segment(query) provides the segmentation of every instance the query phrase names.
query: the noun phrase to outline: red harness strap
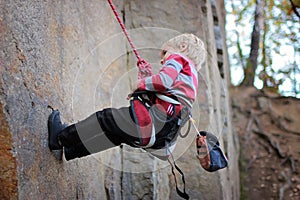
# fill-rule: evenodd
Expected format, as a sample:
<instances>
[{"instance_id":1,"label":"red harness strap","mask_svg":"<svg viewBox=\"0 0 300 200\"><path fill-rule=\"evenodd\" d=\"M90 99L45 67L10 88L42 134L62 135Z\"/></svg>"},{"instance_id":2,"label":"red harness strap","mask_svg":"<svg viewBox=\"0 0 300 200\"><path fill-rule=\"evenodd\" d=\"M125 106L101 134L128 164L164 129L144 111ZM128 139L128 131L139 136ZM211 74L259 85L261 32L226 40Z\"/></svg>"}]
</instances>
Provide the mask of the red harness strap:
<instances>
[{"instance_id":1,"label":"red harness strap","mask_svg":"<svg viewBox=\"0 0 300 200\"><path fill-rule=\"evenodd\" d=\"M137 65L139 69L138 78L141 79L145 77L153 75L152 74L152 69L151 65L141 58L132 41L131 38L130 38L125 26L122 21L113 3L112 4L112 0L108 0L108 2L116 18L124 33L133 51L136 56L138 61L137 60Z\"/></svg>"}]
</instances>

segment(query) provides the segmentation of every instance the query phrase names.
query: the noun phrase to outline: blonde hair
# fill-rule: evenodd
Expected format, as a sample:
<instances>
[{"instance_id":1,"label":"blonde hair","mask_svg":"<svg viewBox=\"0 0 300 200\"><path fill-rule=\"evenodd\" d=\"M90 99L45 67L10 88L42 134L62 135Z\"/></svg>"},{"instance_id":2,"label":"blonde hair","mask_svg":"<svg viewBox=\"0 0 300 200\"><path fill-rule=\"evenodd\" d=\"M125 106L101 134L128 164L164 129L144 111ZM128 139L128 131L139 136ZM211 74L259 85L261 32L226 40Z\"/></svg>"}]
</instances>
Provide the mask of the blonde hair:
<instances>
[{"instance_id":1,"label":"blonde hair","mask_svg":"<svg viewBox=\"0 0 300 200\"><path fill-rule=\"evenodd\" d=\"M178 53L182 54L188 58L193 61L196 66L197 72L201 68L206 58L206 52L203 41L193 34L187 34L187 33L175 37L164 43L163 47L166 46L170 47L174 52L172 53Z\"/></svg>"}]
</instances>

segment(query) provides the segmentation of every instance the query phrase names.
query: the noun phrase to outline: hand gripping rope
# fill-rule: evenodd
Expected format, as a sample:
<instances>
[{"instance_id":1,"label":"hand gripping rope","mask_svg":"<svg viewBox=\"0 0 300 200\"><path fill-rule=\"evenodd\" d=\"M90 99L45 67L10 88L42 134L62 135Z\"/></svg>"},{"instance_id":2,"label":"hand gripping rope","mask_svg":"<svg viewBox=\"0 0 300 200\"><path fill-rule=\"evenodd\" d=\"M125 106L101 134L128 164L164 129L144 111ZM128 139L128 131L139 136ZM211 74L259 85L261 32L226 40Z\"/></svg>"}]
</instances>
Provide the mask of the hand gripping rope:
<instances>
[{"instance_id":1,"label":"hand gripping rope","mask_svg":"<svg viewBox=\"0 0 300 200\"><path fill-rule=\"evenodd\" d=\"M122 21L113 3L112 4L112 0L108 0L108 2L116 18L124 33L133 51L137 58L137 67L139 68L138 77L140 79L145 78L143 77L151 76L152 74L152 69L151 65L141 58L132 41L131 38L130 38L125 26Z\"/></svg>"}]
</instances>

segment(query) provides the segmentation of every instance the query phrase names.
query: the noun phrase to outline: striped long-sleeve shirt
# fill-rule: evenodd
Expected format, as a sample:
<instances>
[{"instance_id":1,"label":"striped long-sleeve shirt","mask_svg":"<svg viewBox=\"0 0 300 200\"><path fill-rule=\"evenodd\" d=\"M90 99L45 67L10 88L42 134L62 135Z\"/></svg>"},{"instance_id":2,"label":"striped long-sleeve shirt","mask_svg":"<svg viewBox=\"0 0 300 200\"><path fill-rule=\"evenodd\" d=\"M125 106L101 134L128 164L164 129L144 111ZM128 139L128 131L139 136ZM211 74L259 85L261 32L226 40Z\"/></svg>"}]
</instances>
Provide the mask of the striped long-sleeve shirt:
<instances>
[{"instance_id":1,"label":"striped long-sleeve shirt","mask_svg":"<svg viewBox=\"0 0 300 200\"><path fill-rule=\"evenodd\" d=\"M143 79L139 82L139 90L155 91L164 94L169 95L173 95L179 99L182 103L191 108L192 104L195 100L197 95L198 85L198 75L196 69L194 65L190 60L179 54L175 53L170 55L166 60L163 66L158 74L147 77Z\"/></svg>"}]
</instances>

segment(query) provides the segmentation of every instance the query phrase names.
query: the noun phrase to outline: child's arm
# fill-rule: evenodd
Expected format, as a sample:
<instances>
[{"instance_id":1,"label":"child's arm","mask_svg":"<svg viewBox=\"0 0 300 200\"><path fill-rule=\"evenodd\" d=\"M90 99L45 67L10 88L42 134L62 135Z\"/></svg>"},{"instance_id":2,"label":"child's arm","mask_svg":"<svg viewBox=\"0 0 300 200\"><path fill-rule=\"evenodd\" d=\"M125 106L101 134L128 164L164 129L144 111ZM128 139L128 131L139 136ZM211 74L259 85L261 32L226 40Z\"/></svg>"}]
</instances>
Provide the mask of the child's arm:
<instances>
[{"instance_id":1,"label":"child's arm","mask_svg":"<svg viewBox=\"0 0 300 200\"><path fill-rule=\"evenodd\" d=\"M160 70L158 74L147 77L143 79L139 82L138 87L139 90L158 91L165 91L171 87L176 79L178 75L183 68L184 65L187 61L179 55L175 54L172 54L166 61L161 70Z\"/></svg>"}]
</instances>

